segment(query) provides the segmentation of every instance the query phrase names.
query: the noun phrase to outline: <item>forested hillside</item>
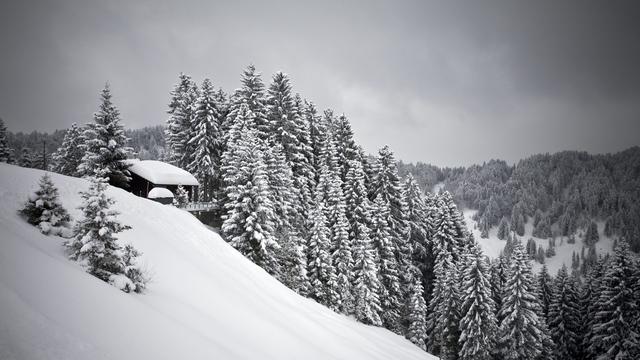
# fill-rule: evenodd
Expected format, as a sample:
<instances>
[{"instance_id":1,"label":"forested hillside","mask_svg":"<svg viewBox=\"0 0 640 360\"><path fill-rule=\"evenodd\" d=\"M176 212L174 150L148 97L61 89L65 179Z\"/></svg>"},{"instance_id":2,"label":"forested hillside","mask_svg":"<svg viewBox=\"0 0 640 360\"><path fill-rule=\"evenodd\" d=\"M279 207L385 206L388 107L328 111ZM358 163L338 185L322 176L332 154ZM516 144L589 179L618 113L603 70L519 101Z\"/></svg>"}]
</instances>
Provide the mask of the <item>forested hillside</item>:
<instances>
[{"instance_id":1,"label":"forested hillside","mask_svg":"<svg viewBox=\"0 0 640 360\"><path fill-rule=\"evenodd\" d=\"M520 161L513 167L503 161L495 160L465 168L443 169L423 164L399 166L406 171L412 173L425 189L431 191L435 183L442 182L442 189L451 192L457 204L478 210L475 219L481 229L497 226L503 221L520 235L524 224L529 219L533 220L536 232L541 238L573 235L579 230L587 231L592 221L605 221L605 235L623 237L629 241L634 251L640 251L640 148L634 147L615 154L593 155L584 152L568 151L552 154L535 155Z\"/></svg>"}]
</instances>

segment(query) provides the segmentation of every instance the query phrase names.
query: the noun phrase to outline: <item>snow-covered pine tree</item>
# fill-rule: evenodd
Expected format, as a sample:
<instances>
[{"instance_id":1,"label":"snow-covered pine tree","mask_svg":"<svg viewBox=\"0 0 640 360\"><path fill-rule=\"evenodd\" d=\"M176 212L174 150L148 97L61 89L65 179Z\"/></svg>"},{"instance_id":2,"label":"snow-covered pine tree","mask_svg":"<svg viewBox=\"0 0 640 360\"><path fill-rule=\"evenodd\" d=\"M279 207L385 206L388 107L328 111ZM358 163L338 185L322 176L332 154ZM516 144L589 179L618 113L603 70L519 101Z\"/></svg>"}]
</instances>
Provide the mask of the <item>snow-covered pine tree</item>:
<instances>
[{"instance_id":1,"label":"snow-covered pine tree","mask_svg":"<svg viewBox=\"0 0 640 360\"><path fill-rule=\"evenodd\" d=\"M343 113L336 120L334 127L334 133L333 135L335 140L338 157L338 162L340 165L340 176L343 182L345 181L347 173L349 169L349 161L358 159L359 156L358 151L359 150L354 138L354 134L348 119Z\"/></svg>"},{"instance_id":2,"label":"snow-covered pine tree","mask_svg":"<svg viewBox=\"0 0 640 360\"><path fill-rule=\"evenodd\" d=\"M640 314L638 308L638 300L635 296L635 266L627 241L619 240L614 250L614 254L607 263L605 272L600 285L600 290L595 305L595 315L589 349L592 354L599 360L609 360L636 359L640 352L640 341L636 326Z\"/></svg>"},{"instance_id":3,"label":"snow-covered pine tree","mask_svg":"<svg viewBox=\"0 0 640 360\"><path fill-rule=\"evenodd\" d=\"M416 267L411 265L411 281L409 289L407 291L408 298L406 307L406 317L407 327L406 338L419 347L424 350L426 350L426 345L425 341L427 338L426 324L427 306L424 296L424 290L422 284L422 272Z\"/></svg>"},{"instance_id":4,"label":"snow-covered pine tree","mask_svg":"<svg viewBox=\"0 0 640 360\"><path fill-rule=\"evenodd\" d=\"M218 191L220 187L220 165L223 147L221 128L221 116L216 92L210 80L205 78L200 89L200 93L195 105L195 115L192 120L193 137L189 139L187 144L193 149L192 162L188 165L187 170L194 174L199 181L199 199L202 201L214 201L218 199Z\"/></svg>"},{"instance_id":5,"label":"snow-covered pine tree","mask_svg":"<svg viewBox=\"0 0 640 360\"><path fill-rule=\"evenodd\" d=\"M179 76L179 80L170 94L171 97L168 111L169 117L167 121L165 132L165 140L168 151L168 159L170 163L186 170L192 161L193 150L189 142L194 134L192 123L195 116L197 97L198 99L198 90L196 85L189 75L182 73Z\"/></svg>"},{"instance_id":6,"label":"snow-covered pine tree","mask_svg":"<svg viewBox=\"0 0 640 360\"><path fill-rule=\"evenodd\" d=\"M129 165L124 162L129 156L131 152L131 148L127 146L129 140L125 135L119 112L113 103L110 88L107 83L101 93L101 103L98 111L94 115L94 123L89 123L83 133L85 139L84 154L78 169L79 174L86 177L103 176L108 177L109 183L121 187L127 187L131 176L127 169Z\"/></svg>"},{"instance_id":7,"label":"snow-covered pine tree","mask_svg":"<svg viewBox=\"0 0 640 360\"><path fill-rule=\"evenodd\" d=\"M504 240L509 236L510 228L507 219L503 217L500 222L498 229L497 235L498 239L503 240Z\"/></svg>"},{"instance_id":8,"label":"snow-covered pine tree","mask_svg":"<svg viewBox=\"0 0 640 360\"><path fill-rule=\"evenodd\" d=\"M318 113L317 109L314 103L305 101L304 110L304 116L309 128L310 163L313 181L312 185L316 185L319 179L320 171L323 164L322 161L324 159L323 154L327 137L326 128L322 117ZM315 191L315 187L312 186L312 191Z\"/></svg>"},{"instance_id":9,"label":"snow-covered pine tree","mask_svg":"<svg viewBox=\"0 0 640 360\"><path fill-rule=\"evenodd\" d=\"M542 313L544 317L548 322L549 316L549 309L552 298L553 290L553 282L546 265L543 266L538 275L537 278L538 295Z\"/></svg>"},{"instance_id":10,"label":"snow-covered pine tree","mask_svg":"<svg viewBox=\"0 0 640 360\"><path fill-rule=\"evenodd\" d=\"M70 220L69 214L59 201L59 197L58 190L53 183L49 175L46 174L41 177L38 190L34 194L30 196L23 209L19 212L27 217L27 221L31 224L37 226L43 234L64 235Z\"/></svg>"},{"instance_id":11,"label":"snow-covered pine tree","mask_svg":"<svg viewBox=\"0 0 640 360\"><path fill-rule=\"evenodd\" d=\"M317 301L333 309L337 310L339 303L339 295L336 290L336 279L335 270L331 260L330 249L331 245L330 240L330 231L328 227L324 209L324 203L321 198L316 201L316 205L312 210L312 226L310 230L310 236L307 247L308 262L308 276L311 287L310 290L310 296Z\"/></svg>"},{"instance_id":12,"label":"snow-covered pine tree","mask_svg":"<svg viewBox=\"0 0 640 360\"><path fill-rule=\"evenodd\" d=\"M595 261L593 265L587 270L580 293L580 311L581 331L580 354L584 360L592 360L596 358L596 348L590 348L591 342L593 335L593 327L595 316L597 310L596 305L600 291L601 284L605 269L604 270L605 260L601 258Z\"/></svg>"},{"instance_id":13,"label":"snow-covered pine tree","mask_svg":"<svg viewBox=\"0 0 640 360\"><path fill-rule=\"evenodd\" d=\"M276 215L271 198L268 175L261 143L254 129L247 131L237 141L230 143L223 158L222 168L226 199L224 220L221 229L228 242L248 258L271 274L277 276L279 272L279 265L275 256L275 252L279 245L274 235L277 223ZM243 124L233 124L238 125L241 129Z\"/></svg>"},{"instance_id":14,"label":"snow-covered pine tree","mask_svg":"<svg viewBox=\"0 0 640 360\"><path fill-rule=\"evenodd\" d=\"M406 212L405 217L407 225L409 243L412 248L413 252L412 256L414 265L418 267L421 271L425 271L425 266L428 260L428 252L430 252L430 245L428 237L429 229L429 220L427 217L427 209L422 192L418 184L411 173L406 178L403 188L403 195Z\"/></svg>"},{"instance_id":15,"label":"snow-covered pine tree","mask_svg":"<svg viewBox=\"0 0 640 360\"><path fill-rule=\"evenodd\" d=\"M431 353L438 356L444 360L448 360L457 359L459 352L461 308L462 303L459 291L459 283L460 279L458 266L453 261L451 254L445 253L436 264L434 269L435 275L435 284L432 296L429 302L427 320L427 334L429 334L427 345L427 350Z\"/></svg>"},{"instance_id":16,"label":"snow-covered pine tree","mask_svg":"<svg viewBox=\"0 0 640 360\"><path fill-rule=\"evenodd\" d=\"M305 161L304 150L301 146L300 141L304 132L303 124L299 118L299 114L295 105L289 78L287 75L281 72L276 72L273 76L272 81L267 91L266 102L266 107L267 127L261 130L269 135L271 143L282 145L284 155L289 165L301 163Z\"/></svg>"},{"instance_id":17,"label":"snow-covered pine tree","mask_svg":"<svg viewBox=\"0 0 640 360\"><path fill-rule=\"evenodd\" d=\"M353 270L352 241L349 235L349 223L346 216L346 205L342 190L341 181L337 173L332 173L330 189L326 199L328 210L328 222L330 227L332 250L332 259L336 274L337 280L337 291L340 296L340 305L339 310L347 315L353 313L353 300L351 287L353 283Z\"/></svg>"},{"instance_id":18,"label":"snow-covered pine tree","mask_svg":"<svg viewBox=\"0 0 640 360\"><path fill-rule=\"evenodd\" d=\"M551 337L555 345L555 355L557 359L579 359L578 353L579 337L579 312L577 292L574 281L568 273L567 267L563 264L554 281L551 300L549 305L548 322Z\"/></svg>"},{"instance_id":19,"label":"snow-covered pine tree","mask_svg":"<svg viewBox=\"0 0 640 360\"><path fill-rule=\"evenodd\" d=\"M79 176L78 167L82 160L84 153L84 141L83 130L74 123L70 127L66 132L62 144L52 156L53 163L52 170L58 173L69 176Z\"/></svg>"},{"instance_id":20,"label":"snow-covered pine tree","mask_svg":"<svg viewBox=\"0 0 640 360\"><path fill-rule=\"evenodd\" d=\"M599 237L598 228L596 223L592 221L591 223L590 221L589 227L585 235L584 240L585 244L588 246L592 246L597 242L599 241Z\"/></svg>"},{"instance_id":21,"label":"snow-covered pine tree","mask_svg":"<svg viewBox=\"0 0 640 360\"><path fill-rule=\"evenodd\" d=\"M35 166L35 162L33 158L32 150L31 149L27 147L23 147L22 150L20 158L18 162L18 165L25 168L34 168Z\"/></svg>"},{"instance_id":22,"label":"snow-covered pine tree","mask_svg":"<svg viewBox=\"0 0 640 360\"><path fill-rule=\"evenodd\" d=\"M241 112L241 107L245 106L248 108L242 111L246 113L241 116L246 117L247 112L252 115L251 127L257 130L259 138L265 140L268 138L268 134L260 131L260 129L264 129L266 124L265 86L261 78L261 74L257 72L254 65L249 65L243 72L241 76L241 88L236 90L230 100L230 104L229 111L226 117L227 121L223 125L223 129L229 129L233 126ZM225 136L225 143L229 142L228 136ZM227 130L222 132L228 134Z\"/></svg>"},{"instance_id":23,"label":"snow-covered pine tree","mask_svg":"<svg viewBox=\"0 0 640 360\"><path fill-rule=\"evenodd\" d=\"M379 277L382 285L380 294L380 298L382 310L382 319L385 327L397 333L401 333L400 317L402 302L398 265L395 254L396 253L395 244L392 239L391 230L388 223L389 215L389 206L382 196L378 195L375 200L372 207L371 232L371 238L378 255L378 265Z\"/></svg>"},{"instance_id":24,"label":"snow-covered pine tree","mask_svg":"<svg viewBox=\"0 0 640 360\"><path fill-rule=\"evenodd\" d=\"M70 253L70 259L79 260L86 262L88 272L100 279L113 285L126 292L141 292L145 286L145 280L140 270L135 267L134 259L139 253L132 251L123 251L123 247L119 244L115 235L131 228L127 225L123 225L116 219L120 213L110 208L116 203L112 198L108 197L105 192L107 185L107 179L97 176L91 178L91 183L88 190L80 193L83 201L80 207L84 217L75 225L76 236L66 243Z\"/></svg>"},{"instance_id":25,"label":"snow-covered pine tree","mask_svg":"<svg viewBox=\"0 0 640 360\"><path fill-rule=\"evenodd\" d=\"M501 252L497 259L494 260L491 265L491 276L490 283L491 281L492 299L494 300L496 317L499 325L502 319L499 316L499 311L502 305L504 288L508 271L508 259Z\"/></svg>"},{"instance_id":26,"label":"snow-covered pine tree","mask_svg":"<svg viewBox=\"0 0 640 360\"><path fill-rule=\"evenodd\" d=\"M496 343L497 329L497 320L495 314L495 306L492 297L489 266L486 258L477 244L473 244L470 251L465 254L462 272L461 291L463 300L460 324L460 360L492 360L492 352Z\"/></svg>"},{"instance_id":27,"label":"snow-covered pine tree","mask_svg":"<svg viewBox=\"0 0 640 360\"><path fill-rule=\"evenodd\" d=\"M506 360L535 360L542 352L543 345L542 324L538 314L540 310L531 269L523 249L522 244L518 241L514 241L510 261L510 266L503 294L503 301L499 316L502 320L499 326L497 348L497 354Z\"/></svg>"},{"instance_id":28,"label":"snow-covered pine tree","mask_svg":"<svg viewBox=\"0 0 640 360\"><path fill-rule=\"evenodd\" d=\"M7 134L7 129L2 118L0 118L0 162L9 163L11 162L11 150L8 143Z\"/></svg>"}]
</instances>

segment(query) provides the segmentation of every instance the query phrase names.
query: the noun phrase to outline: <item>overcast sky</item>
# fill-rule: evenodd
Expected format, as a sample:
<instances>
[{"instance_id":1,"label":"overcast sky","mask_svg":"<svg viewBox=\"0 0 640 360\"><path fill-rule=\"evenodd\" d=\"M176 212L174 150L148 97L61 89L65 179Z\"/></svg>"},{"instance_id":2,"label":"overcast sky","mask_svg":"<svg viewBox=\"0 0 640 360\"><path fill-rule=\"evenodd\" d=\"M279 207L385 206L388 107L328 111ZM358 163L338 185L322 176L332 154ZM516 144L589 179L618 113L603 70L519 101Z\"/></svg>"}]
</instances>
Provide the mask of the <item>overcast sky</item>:
<instances>
[{"instance_id":1,"label":"overcast sky","mask_svg":"<svg viewBox=\"0 0 640 360\"><path fill-rule=\"evenodd\" d=\"M269 4L265 1L54 1L8 0L0 3L0 114L11 131L48 131L90 121L98 105L98 93L108 80L126 126L134 128L165 123L169 93L181 71L190 74L198 83L206 76L228 92L238 87L241 69L253 62L267 84L276 70L290 74L295 90L322 108L330 107L350 118L358 140L370 153L387 143L402 160L429 162L438 165L464 165L500 157L510 162L534 153L576 150L611 153L640 143L640 1L349 1L280 1Z\"/></svg>"}]
</instances>

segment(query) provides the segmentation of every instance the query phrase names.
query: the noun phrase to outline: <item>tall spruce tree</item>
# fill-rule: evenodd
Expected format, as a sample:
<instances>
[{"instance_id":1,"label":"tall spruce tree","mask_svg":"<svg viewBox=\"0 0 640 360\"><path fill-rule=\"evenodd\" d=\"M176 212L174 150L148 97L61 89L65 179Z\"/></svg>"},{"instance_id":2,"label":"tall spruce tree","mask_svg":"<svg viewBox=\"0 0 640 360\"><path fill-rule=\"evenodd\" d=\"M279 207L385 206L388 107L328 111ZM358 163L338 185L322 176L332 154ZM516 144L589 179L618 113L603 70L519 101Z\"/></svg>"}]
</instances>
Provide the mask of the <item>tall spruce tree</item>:
<instances>
[{"instance_id":1,"label":"tall spruce tree","mask_svg":"<svg viewBox=\"0 0 640 360\"><path fill-rule=\"evenodd\" d=\"M194 129L193 127L196 110L196 104L198 97L198 90L196 85L189 75L182 73L179 76L179 80L170 94L171 97L168 111L169 117L167 121L165 132L165 140L168 152L168 159L171 164L187 170L193 159L193 144L188 144L194 135Z\"/></svg>"},{"instance_id":2,"label":"tall spruce tree","mask_svg":"<svg viewBox=\"0 0 640 360\"><path fill-rule=\"evenodd\" d=\"M52 171L69 176L79 176L78 167L82 161L84 153L83 151L84 141L83 130L74 123L70 127L66 132L62 144L52 156L53 164Z\"/></svg>"},{"instance_id":3,"label":"tall spruce tree","mask_svg":"<svg viewBox=\"0 0 640 360\"><path fill-rule=\"evenodd\" d=\"M382 284L380 296L382 311L382 319L385 327L397 333L401 333L400 314L401 316L402 295L400 285L399 273L395 247L388 222L389 216L389 206L382 196L378 195L375 200L372 209L371 239L378 254L378 265L379 277Z\"/></svg>"},{"instance_id":4,"label":"tall spruce tree","mask_svg":"<svg viewBox=\"0 0 640 360\"><path fill-rule=\"evenodd\" d=\"M222 231L226 238L231 244L248 258L274 276L279 274L279 265L275 256L275 252L279 245L275 236L276 214L271 200L269 182L261 141L254 130L247 131L235 142L228 145L227 152L223 157L223 179L225 183L225 195L228 200L225 206L226 213L222 226Z\"/></svg>"},{"instance_id":5,"label":"tall spruce tree","mask_svg":"<svg viewBox=\"0 0 640 360\"><path fill-rule=\"evenodd\" d=\"M589 348L598 360L621 359L636 359L640 353L640 341L636 326L637 319L640 315L638 309L638 300L635 295L635 270L628 243L621 239L614 250L614 254L607 263L605 272L600 285L600 291L595 302L595 314Z\"/></svg>"},{"instance_id":6,"label":"tall spruce tree","mask_svg":"<svg viewBox=\"0 0 640 360\"><path fill-rule=\"evenodd\" d=\"M11 150L8 143L7 134L7 129L2 118L0 118L0 162L9 163L11 162Z\"/></svg>"},{"instance_id":7,"label":"tall spruce tree","mask_svg":"<svg viewBox=\"0 0 640 360\"><path fill-rule=\"evenodd\" d=\"M548 323L551 337L555 345L555 356L559 359L579 359L578 347L579 343L579 317L578 296L574 281L567 271L567 267L563 264L556 277L553 286L552 296L549 306Z\"/></svg>"},{"instance_id":8,"label":"tall spruce tree","mask_svg":"<svg viewBox=\"0 0 640 360\"><path fill-rule=\"evenodd\" d=\"M501 322L499 326L497 352L501 358L508 360L535 360L542 352L543 348L542 319L538 317L539 307L539 301L536 296L535 286L530 267L522 246L519 241L515 241L513 247L510 259L510 266L503 295L503 302L500 311Z\"/></svg>"},{"instance_id":9,"label":"tall spruce tree","mask_svg":"<svg viewBox=\"0 0 640 360\"><path fill-rule=\"evenodd\" d=\"M545 319L549 320L549 309L552 298L553 290L553 282L546 265L544 264L537 277L538 287L538 295L540 302L542 313Z\"/></svg>"},{"instance_id":10,"label":"tall spruce tree","mask_svg":"<svg viewBox=\"0 0 640 360\"><path fill-rule=\"evenodd\" d=\"M330 239L330 231L328 227L324 209L324 203L321 199L317 199L316 205L312 210L312 226L310 232L310 237L308 243L308 276L311 287L310 296L317 301L333 309L337 309L339 304L339 295L337 292L337 280L330 253L331 244Z\"/></svg>"},{"instance_id":11,"label":"tall spruce tree","mask_svg":"<svg viewBox=\"0 0 640 360\"><path fill-rule=\"evenodd\" d=\"M188 165L187 169L196 176L200 183L199 190L200 194L199 199L203 201L212 201L218 199L218 190L220 187L220 165L223 147L221 128L221 115L218 102L219 98L210 80L205 78L200 89L200 93L195 105L195 114L192 120L193 136L187 143L193 150L192 160Z\"/></svg>"},{"instance_id":12,"label":"tall spruce tree","mask_svg":"<svg viewBox=\"0 0 640 360\"><path fill-rule=\"evenodd\" d=\"M127 187L131 176L127 169L129 165L124 161L129 157L132 150L127 145L129 140L126 136L122 125L119 111L113 103L110 88L107 83L101 93L101 103L98 111L94 115L94 122L88 124L83 134L85 140L84 155L78 169L79 175L88 177L99 176L106 176L110 184L122 187Z\"/></svg>"},{"instance_id":13,"label":"tall spruce tree","mask_svg":"<svg viewBox=\"0 0 640 360\"><path fill-rule=\"evenodd\" d=\"M492 298L489 267L486 259L478 245L474 244L466 255L463 263L461 289L463 299L460 326L460 360L487 360L492 359L492 352L495 346L497 334L497 320L495 314L495 305Z\"/></svg>"},{"instance_id":14,"label":"tall spruce tree","mask_svg":"<svg viewBox=\"0 0 640 360\"><path fill-rule=\"evenodd\" d=\"M419 347L424 350L426 350L426 345L425 341L427 338L426 319L427 313L427 305L424 296L424 290L422 284L422 275L420 271L417 267L413 266L410 268L411 274L411 281L410 286L407 292L408 298L406 308L406 320L408 324L407 327L406 338Z\"/></svg>"}]
</instances>

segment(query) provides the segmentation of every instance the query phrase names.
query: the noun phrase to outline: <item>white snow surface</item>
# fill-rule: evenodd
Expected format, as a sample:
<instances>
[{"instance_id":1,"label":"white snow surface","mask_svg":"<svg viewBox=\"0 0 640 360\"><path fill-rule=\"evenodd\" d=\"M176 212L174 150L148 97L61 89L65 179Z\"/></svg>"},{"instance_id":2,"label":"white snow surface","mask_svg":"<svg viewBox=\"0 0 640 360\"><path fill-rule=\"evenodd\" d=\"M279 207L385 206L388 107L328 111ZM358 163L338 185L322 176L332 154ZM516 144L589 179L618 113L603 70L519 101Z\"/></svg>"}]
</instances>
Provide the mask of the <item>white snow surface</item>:
<instances>
[{"instance_id":1,"label":"white snow surface","mask_svg":"<svg viewBox=\"0 0 640 360\"><path fill-rule=\"evenodd\" d=\"M555 242L556 248L556 256L544 259L550 275L555 276L564 263L570 271L571 269L573 251L580 255L583 245L582 237L586 231L582 230L582 236L577 235L575 243L571 244L567 241L567 237L558 237ZM498 239L497 234L497 227L492 227L489 231L489 236L486 240L480 237L480 230L475 228L476 224L472 217L478 210L464 209L463 214L467 227L472 233L486 255L491 258L497 258L507 241ZM598 226L600 240L595 244L596 248L597 254L603 254L613 252L613 239L604 235L604 221L596 222ZM543 239L532 236L533 228L532 218L525 225L525 236L518 236L524 247L530 237L535 241L537 246L541 245L546 250L548 247L549 239ZM532 267L534 272L539 272L543 265L536 261L531 261Z\"/></svg>"},{"instance_id":2,"label":"white snow surface","mask_svg":"<svg viewBox=\"0 0 640 360\"><path fill-rule=\"evenodd\" d=\"M115 208L121 212L120 220L133 228L118 235L122 243L130 243L143 252L142 262L153 278L145 294L128 294L87 274L79 264L67 259L62 246L63 238L42 234L18 215L17 211L31 193L37 189L43 171L0 164L0 308L0 359L399 359L436 359L405 339L382 328L363 325L348 317L337 314L311 300L299 296L253 264L187 212L138 197L120 189L109 187L107 193L117 201ZM86 180L51 174L52 180L60 190L61 202L75 219L79 218L80 197L77 192L89 188Z\"/></svg>"},{"instance_id":3,"label":"white snow surface","mask_svg":"<svg viewBox=\"0 0 640 360\"><path fill-rule=\"evenodd\" d=\"M196 178L188 172L182 169L167 163L161 161L151 160L126 160L131 165L128 170L157 185L173 185L198 186L199 184Z\"/></svg>"},{"instance_id":4,"label":"white snow surface","mask_svg":"<svg viewBox=\"0 0 640 360\"><path fill-rule=\"evenodd\" d=\"M155 187L148 193L147 197L151 199L160 198L173 198L174 196L172 192L169 189L161 187Z\"/></svg>"}]
</instances>

